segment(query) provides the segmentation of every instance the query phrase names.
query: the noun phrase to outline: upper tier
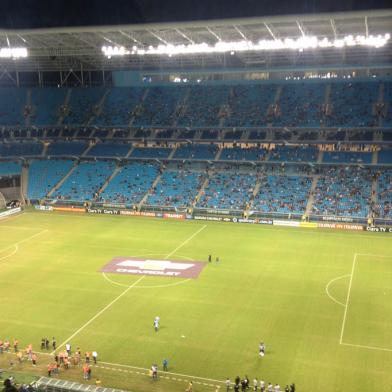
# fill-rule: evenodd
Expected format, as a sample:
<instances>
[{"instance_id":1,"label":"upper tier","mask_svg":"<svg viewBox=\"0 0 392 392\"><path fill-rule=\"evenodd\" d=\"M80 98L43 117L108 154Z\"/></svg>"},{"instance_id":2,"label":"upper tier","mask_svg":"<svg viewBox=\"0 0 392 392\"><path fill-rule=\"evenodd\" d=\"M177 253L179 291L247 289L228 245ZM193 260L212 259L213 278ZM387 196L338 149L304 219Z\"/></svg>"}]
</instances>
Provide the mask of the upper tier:
<instances>
[{"instance_id":1,"label":"upper tier","mask_svg":"<svg viewBox=\"0 0 392 392\"><path fill-rule=\"evenodd\" d=\"M280 81L234 85L175 85L140 87L84 88L0 88L0 125L15 126L52 126L56 125L125 127L132 126L147 127L151 126L160 127L264 127L268 126L285 127L353 127L392 126L392 82L373 79L362 81L332 80L319 81Z\"/></svg>"}]
</instances>

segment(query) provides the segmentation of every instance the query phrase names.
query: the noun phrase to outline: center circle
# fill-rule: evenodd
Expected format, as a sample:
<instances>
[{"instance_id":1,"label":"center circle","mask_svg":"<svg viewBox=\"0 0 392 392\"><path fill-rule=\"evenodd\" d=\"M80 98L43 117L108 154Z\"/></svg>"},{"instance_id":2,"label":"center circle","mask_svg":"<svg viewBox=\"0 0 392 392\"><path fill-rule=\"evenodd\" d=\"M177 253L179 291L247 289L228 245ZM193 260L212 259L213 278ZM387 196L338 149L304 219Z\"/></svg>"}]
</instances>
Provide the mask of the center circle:
<instances>
[{"instance_id":1,"label":"center circle","mask_svg":"<svg viewBox=\"0 0 392 392\"><path fill-rule=\"evenodd\" d=\"M158 288L161 288L175 286L188 282L188 281L192 279L187 278L189 279L180 280L170 283L159 285L136 285L132 288L134 289ZM107 275L105 272L102 272L103 277L109 282L115 285L116 285L124 287L129 287L130 285L122 283L117 282L109 277ZM143 253L145 254L134 255L128 257L135 257L156 256L162 256L162 254L160 253ZM177 255L177 256L190 261L195 261L195 260L187 256Z\"/></svg>"}]
</instances>

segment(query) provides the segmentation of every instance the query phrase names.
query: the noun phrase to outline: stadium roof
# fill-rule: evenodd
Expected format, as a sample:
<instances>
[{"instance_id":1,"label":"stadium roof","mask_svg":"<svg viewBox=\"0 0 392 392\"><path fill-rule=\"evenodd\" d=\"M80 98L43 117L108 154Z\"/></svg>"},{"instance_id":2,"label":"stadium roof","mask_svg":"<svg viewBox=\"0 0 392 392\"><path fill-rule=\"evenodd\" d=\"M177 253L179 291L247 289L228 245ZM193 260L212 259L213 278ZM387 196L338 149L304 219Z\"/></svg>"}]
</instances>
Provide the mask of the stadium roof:
<instances>
[{"instance_id":1,"label":"stadium roof","mask_svg":"<svg viewBox=\"0 0 392 392\"><path fill-rule=\"evenodd\" d=\"M297 38L304 36L315 36L332 40L348 35L361 35L365 36L392 33L392 10L380 10L343 13L247 18L173 23L124 25L95 27L58 28L27 30L0 30L0 47L26 47L28 51L28 58L13 59L0 58L0 70L15 71L29 71L108 70L131 69L140 70L191 69L197 69L210 67L247 68L264 68L268 69L279 66L319 66L344 64L355 65L391 64L392 45L391 40L383 48L354 47L313 49L308 49L301 52L293 50L234 52L230 53L212 53L177 55L170 57L166 55L138 55L130 54L108 58L102 52L102 46L116 46L146 48L162 44L185 45L192 43L205 43L212 45L219 41L233 41L248 40L252 41Z\"/></svg>"}]
</instances>

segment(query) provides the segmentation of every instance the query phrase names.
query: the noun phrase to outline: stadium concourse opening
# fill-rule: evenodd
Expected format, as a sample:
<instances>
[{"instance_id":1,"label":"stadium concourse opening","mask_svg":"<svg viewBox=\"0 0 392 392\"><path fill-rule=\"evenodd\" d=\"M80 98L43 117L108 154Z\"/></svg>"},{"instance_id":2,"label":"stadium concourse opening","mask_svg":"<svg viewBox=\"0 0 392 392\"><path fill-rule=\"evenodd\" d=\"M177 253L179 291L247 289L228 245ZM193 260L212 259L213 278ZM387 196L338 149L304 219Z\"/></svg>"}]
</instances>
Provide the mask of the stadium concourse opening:
<instances>
[{"instance_id":1,"label":"stadium concourse opening","mask_svg":"<svg viewBox=\"0 0 392 392\"><path fill-rule=\"evenodd\" d=\"M72 390L81 382L132 391L208 392L213 390L320 391L327 385L335 391L385 391L392 383L390 335L392 294L390 285L392 216L392 117L391 10L250 18L177 23L3 31L6 41L0 49L0 259L0 368L18 377L46 377L70 380L57 389ZM56 390L56 382L41 378L41 382ZM7 392L13 387L7 373Z\"/></svg>"}]
</instances>

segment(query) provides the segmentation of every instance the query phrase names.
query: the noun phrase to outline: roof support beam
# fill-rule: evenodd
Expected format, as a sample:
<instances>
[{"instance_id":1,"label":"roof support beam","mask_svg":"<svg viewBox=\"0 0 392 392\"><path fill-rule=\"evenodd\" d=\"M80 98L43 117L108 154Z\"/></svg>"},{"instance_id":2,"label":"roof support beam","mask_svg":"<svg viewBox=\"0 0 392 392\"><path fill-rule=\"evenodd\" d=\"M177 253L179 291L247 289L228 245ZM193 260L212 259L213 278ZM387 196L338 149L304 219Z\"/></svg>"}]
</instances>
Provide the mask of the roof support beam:
<instances>
[{"instance_id":1,"label":"roof support beam","mask_svg":"<svg viewBox=\"0 0 392 392\"><path fill-rule=\"evenodd\" d=\"M154 31L150 30L149 29L149 33L159 40L161 42L167 45L169 45L169 43L165 40L162 38L157 34Z\"/></svg>"},{"instance_id":2,"label":"roof support beam","mask_svg":"<svg viewBox=\"0 0 392 392\"><path fill-rule=\"evenodd\" d=\"M365 29L366 37L370 36L369 35L368 21L368 17L366 15L365 17Z\"/></svg>"},{"instance_id":3,"label":"roof support beam","mask_svg":"<svg viewBox=\"0 0 392 392\"><path fill-rule=\"evenodd\" d=\"M196 43L195 42L187 36L187 35L177 28L175 30L178 34L184 38L192 44Z\"/></svg>"},{"instance_id":4,"label":"roof support beam","mask_svg":"<svg viewBox=\"0 0 392 392\"><path fill-rule=\"evenodd\" d=\"M207 26L206 28L208 32L212 35L219 41L221 41L221 39L215 32L211 30L211 28Z\"/></svg>"},{"instance_id":5,"label":"roof support beam","mask_svg":"<svg viewBox=\"0 0 392 392\"><path fill-rule=\"evenodd\" d=\"M271 36L274 40L277 40L277 38L268 24L264 22L264 25Z\"/></svg>"},{"instance_id":6,"label":"roof support beam","mask_svg":"<svg viewBox=\"0 0 392 392\"><path fill-rule=\"evenodd\" d=\"M234 25L233 27L244 40L248 41L248 40L244 33L240 30L238 26Z\"/></svg>"},{"instance_id":7,"label":"roof support beam","mask_svg":"<svg viewBox=\"0 0 392 392\"><path fill-rule=\"evenodd\" d=\"M338 34L336 26L334 19L330 19L331 28L333 32L335 40L336 38L337 40L337 34Z\"/></svg>"},{"instance_id":8,"label":"roof support beam","mask_svg":"<svg viewBox=\"0 0 392 392\"><path fill-rule=\"evenodd\" d=\"M143 44L139 41L133 36L121 30L118 31L124 36L132 40L133 42L142 46Z\"/></svg>"},{"instance_id":9,"label":"roof support beam","mask_svg":"<svg viewBox=\"0 0 392 392\"><path fill-rule=\"evenodd\" d=\"M303 27L299 21L297 19L296 23L300 31L300 32L304 38L306 36L305 31Z\"/></svg>"}]
</instances>

